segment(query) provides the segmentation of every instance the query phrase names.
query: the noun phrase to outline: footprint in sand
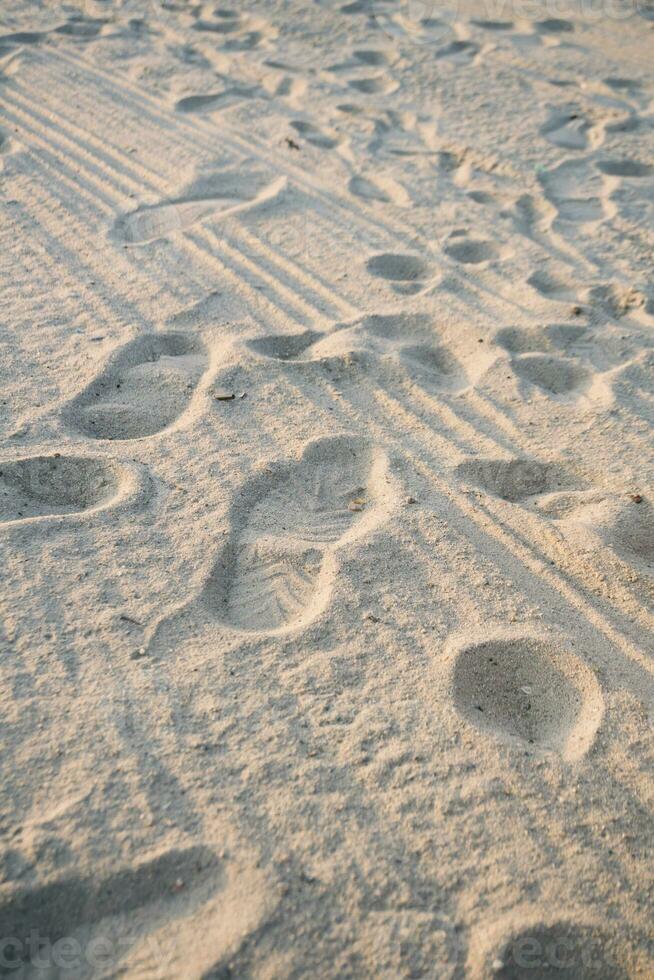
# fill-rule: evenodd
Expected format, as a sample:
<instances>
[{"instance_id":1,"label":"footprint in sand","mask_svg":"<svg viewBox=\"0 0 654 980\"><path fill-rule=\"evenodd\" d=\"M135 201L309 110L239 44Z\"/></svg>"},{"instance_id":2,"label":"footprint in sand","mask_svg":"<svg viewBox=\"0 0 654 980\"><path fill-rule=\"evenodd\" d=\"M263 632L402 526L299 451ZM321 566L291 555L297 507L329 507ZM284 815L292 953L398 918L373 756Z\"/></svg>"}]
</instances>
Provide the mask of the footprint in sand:
<instances>
[{"instance_id":1,"label":"footprint in sand","mask_svg":"<svg viewBox=\"0 0 654 980\"><path fill-rule=\"evenodd\" d=\"M516 503L538 495L546 494L579 486L572 476L559 464L524 458L501 459L495 458L475 458L464 461L455 468L456 475L463 481L505 501Z\"/></svg>"},{"instance_id":2,"label":"footprint in sand","mask_svg":"<svg viewBox=\"0 0 654 980\"><path fill-rule=\"evenodd\" d=\"M175 111L187 114L199 114L220 111L238 104L243 101L263 95L262 89L258 86L231 85L219 92L210 93L184 97L175 104Z\"/></svg>"},{"instance_id":3,"label":"footprint in sand","mask_svg":"<svg viewBox=\"0 0 654 980\"><path fill-rule=\"evenodd\" d=\"M0 934L16 940L6 946L2 972L15 977L84 978L133 972L135 963L143 976L227 976L226 960L246 937L262 925L274 904L264 875L251 864L217 855L203 845L166 851L118 868L95 869L85 874L75 870L40 885L7 884L0 902ZM204 938L199 947L193 940L199 929ZM44 941L35 949L33 937L39 934ZM229 913L234 907L241 909L238 918Z\"/></svg>"},{"instance_id":4,"label":"footprint in sand","mask_svg":"<svg viewBox=\"0 0 654 980\"><path fill-rule=\"evenodd\" d=\"M133 485L132 476L124 466L102 459L60 455L56 454L0 461L0 523L4 523L96 511L116 503L123 498Z\"/></svg>"},{"instance_id":5,"label":"footprint in sand","mask_svg":"<svg viewBox=\"0 0 654 980\"><path fill-rule=\"evenodd\" d=\"M0 46L6 46L10 48L14 46L31 45L35 45L40 43L47 37L47 33L43 32L17 32L0 36Z\"/></svg>"},{"instance_id":6,"label":"footprint in sand","mask_svg":"<svg viewBox=\"0 0 654 980\"><path fill-rule=\"evenodd\" d=\"M592 336L587 325L583 324L554 323L542 328L531 328L509 327L501 328L494 336L494 342L512 354L539 353L554 348L567 352L573 350L578 352L582 351L587 352L592 342Z\"/></svg>"},{"instance_id":7,"label":"footprint in sand","mask_svg":"<svg viewBox=\"0 0 654 980\"><path fill-rule=\"evenodd\" d=\"M653 414L652 393L652 380L654 369L654 356L651 350L644 350L627 363L613 371L610 376L610 389L615 402L621 406L621 410L633 416L641 417L651 427Z\"/></svg>"},{"instance_id":8,"label":"footprint in sand","mask_svg":"<svg viewBox=\"0 0 654 980\"><path fill-rule=\"evenodd\" d=\"M309 330L298 334L288 335L271 335L252 339L246 344L250 349L264 357L284 361L294 361L299 359L315 344L324 338L326 334ZM312 359L307 356L307 360Z\"/></svg>"},{"instance_id":9,"label":"footprint in sand","mask_svg":"<svg viewBox=\"0 0 654 980\"><path fill-rule=\"evenodd\" d=\"M579 224L590 224L601 221L615 213L615 209L610 203L601 174L585 160L565 161L553 169L539 171L539 180L543 187L547 197L557 209L559 220Z\"/></svg>"},{"instance_id":10,"label":"footprint in sand","mask_svg":"<svg viewBox=\"0 0 654 980\"><path fill-rule=\"evenodd\" d=\"M248 348L261 356L282 361L295 361L304 365L319 364L329 368L344 365L352 366L354 360L371 368L374 362L399 364L411 380L427 390L458 391L470 385L470 379L460 363L446 345L438 343L435 326L429 316L418 314L374 314L349 322L337 324L332 330L322 333L308 330L299 334L282 336L265 336L247 341Z\"/></svg>"},{"instance_id":11,"label":"footprint in sand","mask_svg":"<svg viewBox=\"0 0 654 980\"><path fill-rule=\"evenodd\" d=\"M566 358L534 353L512 358L511 364L516 374L526 386L532 389L536 388L543 392L550 398L564 404L581 404L592 403L608 409L616 400L615 385L617 369L609 370L583 365L574 358ZM602 351L599 347L598 352L601 357Z\"/></svg>"},{"instance_id":12,"label":"footprint in sand","mask_svg":"<svg viewBox=\"0 0 654 980\"><path fill-rule=\"evenodd\" d=\"M541 513L556 522L558 528L570 541L573 547L592 553L607 548L628 564L649 574L654 573L654 509L650 500L641 494L611 494L591 490L585 493L569 493L553 494L534 501Z\"/></svg>"},{"instance_id":13,"label":"footprint in sand","mask_svg":"<svg viewBox=\"0 0 654 980\"><path fill-rule=\"evenodd\" d=\"M605 316L618 320L640 309L646 308L647 298L645 294L635 287L631 285L626 286L618 283L601 283L588 288L581 294L584 301L601 312Z\"/></svg>"},{"instance_id":14,"label":"footprint in sand","mask_svg":"<svg viewBox=\"0 0 654 980\"><path fill-rule=\"evenodd\" d=\"M532 396L533 388L562 403L592 401L607 407L614 399L614 386L616 365L622 365L624 360L623 344L610 335L601 346L595 342L588 323L554 323L538 328L505 327L494 335L494 342L509 353L511 367L524 395Z\"/></svg>"},{"instance_id":15,"label":"footprint in sand","mask_svg":"<svg viewBox=\"0 0 654 980\"><path fill-rule=\"evenodd\" d=\"M543 391L549 396L562 401L574 401L592 389L594 378L590 370L571 358L565 358L543 353L530 353L514 356L511 361L514 372L522 381Z\"/></svg>"},{"instance_id":16,"label":"footprint in sand","mask_svg":"<svg viewBox=\"0 0 654 980\"><path fill-rule=\"evenodd\" d=\"M202 16L197 19L193 26L194 30L211 34L217 42L222 37L221 49L228 51L243 51L256 49L264 42L274 39L277 33L265 20L236 10L222 10L218 8L213 10L213 16L207 18Z\"/></svg>"},{"instance_id":17,"label":"footprint in sand","mask_svg":"<svg viewBox=\"0 0 654 980\"><path fill-rule=\"evenodd\" d=\"M433 270L430 264L418 255L408 254L383 253L370 257L366 263L366 268L373 276L384 279L392 283L393 290L402 295L412 295L422 291L425 287L426 281L433 277Z\"/></svg>"},{"instance_id":18,"label":"footprint in sand","mask_svg":"<svg viewBox=\"0 0 654 980\"><path fill-rule=\"evenodd\" d=\"M545 263L526 278L526 283L547 299L576 299L578 282L569 271L554 272Z\"/></svg>"},{"instance_id":19,"label":"footprint in sand","mask_svg":"<svg viewBox=\"0 0 654 980\"><path fill-rule=\"evenodd\" d=\"M473 980L549 980L555 977L559 980L633 980L650 975L648 967L633 974L625 965L632 958L623 938L608 932L604 926L588 920L578 921L575 916L564 917L559 910L555 916L545 915L535 908L519 918L513 911L506 919L496 923L485 923L479 937L472 938L466 976Z\"/></svg>"},{"instance_id":20,"label":"footprint in sand","mask_svg":"<svg viewBox=\"0 0 654 980\"><path fill-rule=\"evenodd\" d=\"M472 20L471 23L476 26L484 30L495 32L499 32L510 31L514 29L514 23L510 21L482 20Z\"/></svg>"},{"instance_id":21,"label":"footprint in sand","mask_svg":"<svg viewBox=\"0 0 654 980\"><path fill-rule=\"evenodd\" d=\"M573 33L575 28L573 23L564 19L554 18L550 18L535 23L534 27L539 34L550 35Z\"/></svg>"},{"instance_id":22,"label":"footprint in sand","mask_svg":"<svg viewBox=\"0 0 654 980\"><path fill-rule=\"evenodd\" d=\"M360 49L353 51L353 56L356 62L370 66L377 67L389 67L397 57L393 54L382 50L374 49Z\"/></svg>"},{"instance_id":23,"label":"footprint in sand","mask_svg":"<svg viewBox=\"0 0 654 980\"><path fill-rule=\"evenodd\" d=\"M268 174L240 168L209 173L200 177L192 183L179 198L153 205L147 205L117 219L111 233L113 239L123 244L134 245L148 243L178 231L183 231L205 218L217 216L223 218L252 208L276 196L287 185L284 176L271 180Z\"/></svg>"},{"instance_id":24,"label":"footprint in sand","mask_svg":"<svg viewBox=\"0 0 654 980\"><path fill-rule=\"evenodd\" d=\"M603 698L595 675L579 656L561 648L559 640L546 641L534 636L524 635L492 638L459 646L451 657L451 694L456 710L469 723L484 733L515 745L545 752L556 752L568 760L579 758L591 745L603 715Z\"/></svg>"},{"instance_id":25,"label":"footprint in sand","mask_svg":"<svg viewBox=\"0 0 654 980\"><path fill-rule=\"evenodd\" d=\"M451 258L460 263L477 265L498 260L505 257L505 250L495 242L490 240L468 236L465 232L454 232L443 247L444 252Z\"/></svg>"},{"instance_id":26,"label":"footprint in sand","mask_svg":"<svg viewBox=\"0 0 654 980\"><path fill-rule=\"evenodd\" d=\"M466 40L454 40L436 51L434 55L434 59L446 59L458 62L464 62L472 60L480 51L479 45L472 41Z\"/></svg>"},{"instance_id":27,"label":"footprint in sand","mask_svg":"<svg viewBox=\"0 0 654 980\"><path fill-rule=\"evenodd\" d=\"M247 347L257 355L279 361L294 362L303 365L319 365L329 367L347 363L351 366L353 354L373 353L366 344L364 333L364 318L350 323L338 323L331 330L320 332L309 330L297 334L264 336L247 340Z\"/></svg>"},{"instance_id":28,"label":"footprint in sand","mask_svg":"<svg viewBox=\"0 0 654 980\"><path fill-rule=\"evenodd\" d=\"M99 924L106 921L110 932L114 932L108 920L123 919L123 926L127 926L127 916L138 920L138 913L150 906L153 920L157 919L157 905L165 900L168 915L176 919L176 912L187 913L186 888L207 899L207 884L220 884L221 871L217 858L208 850L197 847L167 853L138 865L112 871L105 875L84 877L74 872L65 878L40 886L16 889L13 894L5 895L0 906L0 929L3 936L15 937L18 942L10 951L23 947L25 958L17 955L13 965L24 976L23 970L29 966L29 935L38 932L53 945L64 937L85 936L90 939ZM184 880L183 892L177 883ZM123 938L130 934L123 928Z\"/></svg>"},{"instance_id":29,"label":"footprint in sand","mask_svg":"<svg viewBox=\"0 0 654 980\"><path fill-rule=\"evenodd\" d=\"M609 159L605 160L596 161L595 165L600 172L608 176L635 179L640 179L654 176L654 166L631 159Z\"/></svg>"},{"instance_id":30,"label":"footprint in sand","mask_svg":"<svg viewBox=\"0 0 654 980\"><path fill-rule=\"evenodd\" d=\"M306 78L296 76L292 72L281 74L279 68L269 73L264 74L261 79L263 90L268 98L285 100L292 107L299 108L303 105L308 87ZM273 62L266 62L272 66Z\"/></svg>"},{"instance_id":31,"label":"footprint in sand","mask_svg":"<svg viewBox=\"0 0 654 980\"><path fill-rule=\"evenodd\" d=\"M649 499L642 494L613 494L587 487L584 482L560 464L524 458L503 459L491 458L476 458L463 461L454 471L464 483L506 501L528 507L553 522L576 550L595 552L602 548L608 548L624 561L649 573L654 570L654 510Z\"/></svg>"},{"instance_id":32,"label":"footprint in sand","mask_svg":"<svg viewBox=\"0 0 654 980\"><path fill-rule=\"evenodd\" d=\"M399 354L399 359L410 376L411 380L427 390L452 391L459 391L467 387L470 383L468 377L461 364L446 346L442 345L435 346L426 344L409 345L401 347Z\"/></svg>"},{"instance_id":33,"label":"footprint in sand","mask_svg":"<svg viewBox=\"0 0 654 980\"><path fill-rule=\"evenodd\" d=\"M350 192L356 196L368 201L378 201L384 203L392 203L399 207L408 207L411 203L411 199L405 188L391 177L382 176L366 177L362 175L352 177L348 185Z\"/></svg>"},{"instance_id":34,"label":"footprint in sand","mask_svg":"<svg viewBox=\"0 0 654 980\"><path fill-rule=\"evenodd\" d=\"M627 93L631 95L635 95L639 93L641 88L641 82L633 79L617 76L609 76L602 79L603 83L609 87L612 91L622 93Z\"/></svg>"},{"instance_id":35,"label":"footprint in sand","mask_svg":"<svg viewBox=\"0 0 654 980\"><path fill-rule=\"evenodd\" d=\"M246 19L242 14L235 10L224 10L216 9L214 12L214 19L210 20L198 19L194 25L194 29L218 34L227 35L239 32L245 28L247 22Z\"/></svg>"},{"instance_id":36,"label":"footprint in sand","mask_svg":"<svg viewBox=\"0 0 654 980\"><path fill-rule=\"evenodd\" d=\"M334 551L373 529L383 519L387 463L385 457L359 438L337 437L310 443L299 461L271 466L248 483L231 513L232 538L215 565L204 591L203 601L218 618L237 629L249 631L283 631L310 623L327 606L335 573Z\"/></svg>"},{"instance_id":37,"label":"footprint in sand","mask_svg":"<svg viewBox=\"0 0 654 980\"><path fill-rule=\"evenodd\" d=\"M55 33L69 37L74 38L79 41L91 40L97 38L110 23L110 21L97 18L88 17L80 14L72 14L66 22L55 29Z\"/></svg>"},{"instance_id":38,"label":"footprint in sand","mask_svg":"<svg viewBox=\"0 0 654 980\"><path fill-rule=\"evenodd\" d=\"M584 150L591 146L595 148L601 143L603 136L601 128L593 126L577 106L572 105L564 107L552 109L546 122L541 126L540 132L551 144L565 149L576 150Z\"/></svg>"},{"instance_id":39,"label":"footprint in sand","mask_svg":"<svg viewBox=\"0 0 654 980\"><path fill-rule=\"evenodd\" d=\"M388 37L394 40L398 38L415 45L426 46L433 49L456 36L455 25L445 19L446 13L431 0L412 0L400 9L395 10L392 3L386 3L382 0L373 0L376 26L380 27Z\"/></svg>"},{"instance_id":40,"label":"footprint in sand","mask_svg":"<svg viewBox=\"0 0 654 980\"><path fill-rule=\"evenodd\" d=\"M98 378L71 403L64 414L65 421L86 435L96 439L118 440L137 439L152 435L171 425L185 411L195 390L208 367L208 354L202 343L194 337L177 333L161 333L138 337L118 351Z\"/></svg>"},{"instance_id":41,"label":"footprint in sand","mask_svg":"<svg viewBox=\"0 0 654 980\"><path fill-rule=\"evenodd\" d=\"M552 351L555 356L562 355L566 364L572 362L581 366L583 371L589 374L591 395L607 400L620 369L633 365L633 361L625 361L624 339L617 331L608 327L600 344L594 332L591 319L585 317L581 322L554 322L541 327L520 328L508 327L500 329L494 336L494 342L512 355L536 354L549 355ZM611 298L629 305L624 308L619 306L613 314L598 298L594 288L599 289L601 298L607 296L603 287L594 287L581 293L589 308L594 307L601 311L603 320L611 316L617 319L633 309L641 309L642 299L636 291L623 291L616 287L615 293L610 292Z\"/></svg>"},{"instance_id":42,"label":"footprint in sand","mask_svg":"<svg viewBox=\"0 0 654 980\"><path fill-rule=\"evenodd\" d=\"M340 13L348 15L367 14L371 14L372 12L370 0L353 0L353 2L345 4L340 9Z\"/></svg>"},{"instance_id":43,"label":"footprint in sand","mask_svg":"<svg viewBox=\"0 0 654 980\"><path fill-rule=\"evenodd\" d=\"M325 130L318 127L309 122L301 120L293 120L290 124L295 131L305 140L309 143L321 149L333 149L339 145L342 141L341 137L333 130Z\"/></svg>"},{"instance_id":44,"label":"footprint in sand","mask_svg":"<svg viewBox=\"0 0 654 980\"><path fill-rule=\"evenodd\" d=\"M348 81L348 86L358 92L365 95L382 94L387 95L397 90L398 86L397 82L385 76L376 76L376 77L356 79L352 79Z\"/></svg>"}]
</instances>

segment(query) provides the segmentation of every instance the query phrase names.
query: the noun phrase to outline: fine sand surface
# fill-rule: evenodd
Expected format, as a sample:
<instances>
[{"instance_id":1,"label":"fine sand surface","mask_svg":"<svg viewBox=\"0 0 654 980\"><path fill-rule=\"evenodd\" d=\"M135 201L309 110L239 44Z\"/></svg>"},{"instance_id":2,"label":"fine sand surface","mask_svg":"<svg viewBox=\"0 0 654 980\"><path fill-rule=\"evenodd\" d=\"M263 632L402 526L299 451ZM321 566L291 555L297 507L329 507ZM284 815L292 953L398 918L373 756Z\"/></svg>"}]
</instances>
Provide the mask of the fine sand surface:
<instances>
[{"instance_id":1,"label":"fine sand surface","mask_svg":"<svg viewBox=\"0 0 654 980\"><path fill-rule=\"evenodd\" d=\"M2 557L1 657L0 976L37 980L125 977L152 980L359 980L628 980L654 977L654 465L654 8L650 2L559 3L532 0L234 0L226 6L183 0L3 0L0 10L0 545Z\"/></svg>"}]
</instances>

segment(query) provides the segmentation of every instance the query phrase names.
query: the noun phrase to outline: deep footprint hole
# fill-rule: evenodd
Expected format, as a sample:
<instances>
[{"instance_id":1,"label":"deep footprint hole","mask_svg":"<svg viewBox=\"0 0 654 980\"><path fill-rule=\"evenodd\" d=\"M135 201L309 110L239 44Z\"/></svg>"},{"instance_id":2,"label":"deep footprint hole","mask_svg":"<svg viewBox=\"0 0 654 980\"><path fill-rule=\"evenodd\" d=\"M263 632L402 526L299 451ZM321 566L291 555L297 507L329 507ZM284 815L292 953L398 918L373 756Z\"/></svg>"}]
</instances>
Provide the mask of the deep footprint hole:
<instances>
[{"instance_id":1,"label":"deep footprint hole","mask_svg":"<svg viewBox=\"0 0 654 980\"><path fill-rule=\"evenodd\" d=\"M366 266L369 272L378 277L393 281L412 282L423 280L429 276L429 266L418 256L407 254L396 254L384 253L372 257L367 261Z\"/></svg>"},{"instance_id":2,"label":"deep footprint hole","mask_svg":"<svg viewBox=\"0 0 654 980\"><path fill-rule=\"evenodd\" d=\"M453 675L453 695L455 706L462 717L481 731L540 750L576 754L588 742L594 731L591 718L600 716L599 710L589 713L587 701L598 707L599 697L596 683L589 670L577 656L560 652L544 642L528 637L518 639L492 640L463 648L457 655ZM577 722L587 715L587 724L572 738Z\"/></svg>"}]
</instances>

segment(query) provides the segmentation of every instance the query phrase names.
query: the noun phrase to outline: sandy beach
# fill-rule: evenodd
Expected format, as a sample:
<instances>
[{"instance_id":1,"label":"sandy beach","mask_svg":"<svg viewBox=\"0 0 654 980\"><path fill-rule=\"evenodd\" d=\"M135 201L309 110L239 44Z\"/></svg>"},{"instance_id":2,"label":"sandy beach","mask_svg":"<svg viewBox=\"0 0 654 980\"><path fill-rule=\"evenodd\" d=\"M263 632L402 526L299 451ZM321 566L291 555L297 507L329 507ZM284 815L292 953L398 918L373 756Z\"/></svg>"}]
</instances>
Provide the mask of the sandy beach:
<instances>
[{"instance_id":1,"label":"sandy beach","mask_svg":"<svg viewBox=\"0 0 654 980\"><path fill-rule=\"evenodd\" d=\"M320 980L652 980L654 976L654 438L654 8L648 0L236 0L225 6L182 0L3 0L0 12L0 483L1 617L0 976L23 980Z\"/></svg>"}]
</instances>

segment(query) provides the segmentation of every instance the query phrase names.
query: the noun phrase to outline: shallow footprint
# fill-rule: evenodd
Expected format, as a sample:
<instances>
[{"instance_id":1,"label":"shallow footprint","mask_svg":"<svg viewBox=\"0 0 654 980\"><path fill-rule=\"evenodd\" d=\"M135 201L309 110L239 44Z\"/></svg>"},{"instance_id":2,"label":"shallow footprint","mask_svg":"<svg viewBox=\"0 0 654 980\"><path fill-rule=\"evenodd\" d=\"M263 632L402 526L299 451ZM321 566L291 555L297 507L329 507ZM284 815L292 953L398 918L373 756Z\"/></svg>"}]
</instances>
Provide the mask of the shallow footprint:
<instances>
[{"instance_id":1,"label":"shallow footprint","mask_svg":"<svg viewBox=\"0 0 654 980\"><path fill-rule=\"evenodd\" d=\"M590 376L588 370L572 360L540 353L519 355L512 360L512 365L516 374L527 382L540 388L549 394L560 397L564 397L580 393L590 383Z\"/></svg>"},{"instance_id":2,"label":"shallow footprint","mask_svg":"<svg viewBox=\"0 0 654 980\"><path fill-rule=\"evenodd\" d=\"M578 758L590 747L603 714L603 699L595 675L581 658L550 643L530 636L491 639L463 646L456 651L452 673L452 696L456 709L465 720L482 731L499 738L545 751L557 752L568 759Z\"/></svg>"},{"instance_id":3,"label":"shallow footprint","mask_svg":"<svg viewBox=\"0 0 654 980\"><path fill-rule=\"evenodd\" d=\"M365 95L370 94L390 94L398 88L398 83L384 76L377 76L375 77L360 79L351 79L348 83L349 87Z\"/></svg>"},{"instance_id":4,"label":"shallow footprint","mask_svg":"<svg viewBox=\"0 0 654 980\"><path fill-rule=\"evenodd\" d=\"M455 40L435 52L434 58L439 59L465 60L473 58L479 52L480 48L475 42L466 40Z\"/></svg>"},{"instance_id":5,"label":"shallow footprint","mask_svg":"<svg viewBox=\"0 0 654 980\"><path fill-rule=\"evenodd\" d=\"M225 35L235 33L241 30L247 22L239 12L235 11L226 11L216 10L214 13L215 20L209 20L201 19L197 20L193 26L195 30L204 31Z\"/></svg>"},{"instance_id":6,"label":"shallow footprint","mask_svg":"<svg viewBox=\"0 0 654 980\"><path fill-rule=\"evenodd\" d=\"M100 376L72 402L65 414L66 420L85 435L98 439L121 440L142 438L158 432L172 424L185 410L196 387L208 365L207 351L197 338L177 333L140 336L120 350Z\"/></svg>"},{"instance_id":7,"label":"shallow footprint","mask_svg":"<svg viewBox=\"0 0 654 980\"><path fill-rule=\"evenodd\" d=\"M354 353L386 355L390 352L404 351L409 362L413 351L417 361L422 363L421 354L425 353L424 367L428 368L433 349L428 346L398 346L413 339L426 339L433 336L433 324L431 318L422 314L399 314L371 314L355 320L336 324L331 330L324 332L307 330L297 334L263 336L247 341L247 347L258 355L280 361L326 362L349 357ZM435 355L438 359L437 370L442 374L450 373L455 364L454 359L445 360L446 355L444 349Z\"/></svg>"},{"instance_id":8,"label":"shallow footprint","mask_svg":"<svg viewBox=\"0 0 654 980\"><path fill-rule=\"evenodd\" d=\"M353 52L354 58L360 63L376 67L386 67L391 65L394 59L392 55L382 50L372 49L360 49Z\"/></svg>"},{"instance_id":9,"label":"shallow footprint","mask_svg":"<svg viewBox=\"0 0 654 980\"><path fill-rule=\"evenodd\" d=\"M366 200L379 201L385 203L392 203L402 207L408 206L411 202L410 196L404 188L392 178L381 176L372 177L354 176L349 183L349 189L351 193Z\"/></svg>"},{"instance_id":10,"label":"shallow footprint","mask_svg":"<svg viewBox=\"0 0 654 980\"><path fill-rule=\"evenodd\" d=\"M583 224L600 221L611 214L612 209L607 197L602 176L585 160L566 160L554 168L539 171L538 178L544 189L546 197L557 208L559 220Z\"/></svg>"},{"instance_id":11,"label":"shallow footprint","mask_svg":"<svg viewBox=\"0 0 654 980\"><path fill-rule=\"evenodd\" d=\"M78 14L73 14L67 22L54 29L57 34L75 38L79 40L89 40L97 37L110 22L99 18L86 17Z\"/></svg>"},{"instance_id":12,"label":"shallow footprint","mask_svg":"<svg viewBox=\"0 0 654 980\"><path fill-rule=\"evenodd\" d=\"M412 380L418 382L422 387L454 391L467 387L468 379L461 365L451 352L445 347L441 345L436 347L425 344L404 346L399 353L400 360L411 375Z\"/></svg>"},{"instance_id":13,"label":"shallow footprint","mask_svg":"<svg viewBox=\"0 0 654 980\"><path fill-rule=\"evenodd\" d=\"M635 310L646 307L647 301L645 294L633 286L616 283L603 283L588 288L582 295L585 301L600 309L605 314L616 320L628 315Z\"/></svg>"},{"instance_id":14,"label":"shallow footprint","mask_svg":"<svg viewBox=\"0 0 654 980\"><path fill-rule=\"evenodd\" d=\"M540 133L552 144L565 149L582 150L589 146L591 130L591 125L585 117L573 106L568 109L557 109L553 111L548 119L540 129Z\"/></svg>"},{"instance_id":15,"label":"shallow footprint","mask_svg":"<svg viewBox=\"0 0 654 980\"><path fill-rule=\"evenodd\" d=\"M624 561L649 573L654 572L654 510L651 503L642 494L605 496L593 499L577 498L572 494L559 500L555 497L552 501L544 500L540 509L550 516L558 517L559 526L569 537L573 545L593 551L600 547L608 548Z\"/></svg>"},{"instance_id":16,"label":"shallow footprint","mask_svg":"<svg viewBox=\"0 0 654 980\"><path fill-rule=\"evenodd\" d=\"M257 86L244 86L234 85L219 92L184 97L175 104L175 110L184 113L208 113L224 109L237 104L244 100L253 98L261 94L261 89Z\"/></svg>"},{"instance_id":17,"label":"shallow footprint","mask_svg":"<svg viewBox=\"0 0 654 980\"><path fill-rule=\"evenodd\" d=\"M654 173L654 166L630 159L614 159L597 161L595 165L600 172L608 176L631 178L640 178L651 177Z\"/></svg>"},{"instance_id":18,"label":"shallow footprint","mask_svg":"<svg viewBox=\"0 0 654 980\"><path fill-rule=\"evenodd\" d=\"M514 26L513 21L503 21L481 20L472 20L471 23L480 28L491 31L506 31L513 30Z\"/></svg>"},{"instance_id":19,"label":"shallow footprint","mask_svg":"<svg viewBox=\"0 0 654 980\"><path fill-rule=\"evenodd\" d=\"M535 27L538 33L543 34L551 34L570 33L574 32L574 24L567 20L556 18L550 18L536 23Z\"/></svg>"},{"instance_id":20,"label":"shallow footprint","mask_svg":"<svg viewBox=\"0 0 654 980\"><path fill-rule=\"evenodd\" d=\"M367 270L374 276L385 279L394 283L393 289L400 294L409 295L414 294L422 290L427 279L431 277L432 271L431 266L418 255L410 254L404 254L383 253L370 257L366 263Z\"/></svg>"},{"instance_id":21,"label":"shallow footprint","mask_svg":"<svg viewBox=\"0 0 654 980\"><path fill-rule=\"evenodd\" d=\"M585 324L552 323L543 328L504 327L497 331L493 341L511 354L542 353L553 347L566 351L575 346L583 346L588 344L589 331Z\"/></svg>"},{"instance_id":22,"label":"shallow footprint","mask_svg":"<svg viewBox=\"0 0 654 980\"><path fill-rule=\"evenodd\" d=\"M117 869L103 877L74 874L54 882L31 888L23 888L4 898L0 907L0 927L3 936L14 936L17 941L10 952L23 946L30 948L28 937L36 932L47 938L47 945L54 944L60 939L114 917L132 916L139 910L152 906L155 912L157 902L166 901L172 918L176 918L175 895L183 891L177 884L182 879L191 890L197 889L200 897L207 897L221 884L221 867L215 855L204 847L192 847L187 849L167 852L151 860ZM17 958L13 961L14 968L24 967L30 961ZM181 911L187 910L188 902L181 895L178 902Z\"/></svg>"},{"instance_id":23,"label":"shallow footprint","mask_svg":"<svg viewBox=\"0 0 654 980\"><path fill-rule=\"evenodd\" d=\"M0 462L0 523L12 522L65 514L74 514L107 506L120 495L124 475L119 465L101 459L58 455L36 456Z\"/></svg>"},{"instance_id":24,"label":"shallow footprint","mask_svg":"<svg viewBox=\"0 0 654 980\"><path fill-rule=\"evenodd\" d=\"M187 188L186 193L174 200L165 201L154 205L145 205L117 219L111 231L111 237L116 241L130 245L140 245L188 228L207 217L217 215L224 217L249 209L273 197L282 190L286 182L283 177L271 181L266 174L241 170L223 171L202 176Z\"/></svg>"},{"instance_id":25,"label":"shallow footprint","mask_svg":"<svg viewBox=\"0 0 654 980\"><path fill-rule=\"evenodd\" d=\"M474 238L463 235L453 235L444 246L445 253L458 262L466 264L478 264L499 259L503 252L498 244L490 240Z\"/></svg>"},{"instance_id":26,"label":"shallow footprint","mask_svg":"<svg viewBox=\"0 0 654 980\"><path fill-rule=\"evenodd\" d=\"M0 36L0 45L24 45L37 44L43 41L48 35L44 32L18 32Z\"/></svg>"},{"instance_id":27,"label":"shallow footprint","mask_svg":"<svg viewBox=\"0 0 654 980\"><path fill-rule=\"evenodd\" d=\"M494 342L511 354L536 353L541 352L549 346L549 340L544 330L537 328L506 327L501 329L494 335Z\"/></svg>"},{"instance_id":28,"label":"shallow footprint","mask_svg":"<svg viewBox=\"0 0 654 980\"><path fill-rule=\"evenodd\" d=\"M205 846L199 845L162 852L112 867L90 867L84 872L72 868L48 881L34 884L15 882L4 888L0 909L1 935L13 937L5 952L1 974L29 980L88 980L92 977L134 974L151 977L209 976L212 963L228 956L242 939L263 923L267 908L271 908L266 879L249 861L242 863L222 850L219 857ZM205 938L198 948L192 938L199 930ZM241 908L237 923L229 910ZM42 940L34 945L34 936L40 934Z\"/></svg>"},{"instance_id":29,"label":"shallow footprint","mask_svg":"<svg viewBox=\"0 0 654 980\"><path fill-rule=\"evenodd\" d=\"M455 468L456 475L463 480L482 489L492 495L510 502L517 502L530 497L573 487L574 483L570 474L559 464L543 462L534 459L518 458L508 459L478 458L465 461Z\"/></svg>"},{"instance_id":30,"label":"shallow footprint","mask_svg":"<svg viewBox=\"0 0 654 980\"><path fill-rule=\"evenodd\" d=\"M429 266L418 256L407 254L386 254L375 255L367 261L367 268L373 275L395 281L412 281L425 278L429 273Z\"/></svg>"},{"instance_id":31,"label":"shallow footprint","mask_svg":"<svg viewBox=\"0 0 654 980\"><path fill-rule=\"evenodd\" d=\"M330 594L333 571L328 565L333 551L377 524L381 517L379 502L386 465L386 459L361 440L337 436L310 444L298 462L280 464L255 477L240 496L232 514L232 539L216 563L205 588L203 600L219 618L235 628L250 631L272 631L290 629L313 620L326 605Z\"/></svg>"},{"instance_id":32,"label":"shallow footprint","mask_svg":"<svg viewBox=\"0 0 654 980\"><path fill-rule=\"evenodd\" d=\"M333 149L338 146L341 141L337 133L332 130L327 131L323 130L309 122L301 120L291 121L291 125L299 135L303 137L306 141L315 146L322 149Z\"/></svg>"},{"instance_id":33,"label":"shallow footprint","mask_svg":"<svg viewBox=\"0 0 654 980\"><path fill-rule=\"evenodd\" d=\"M551 980L555 977L559 980L629 980L631 973L623 967L626 951L615 937L607 934L595 924L577 922L572 919L549 919L532 914L518 926L512 918L505 924L499 923L489 929L486 924L481 942L483 949L473 950L468 975L471 980L486 980L491 977L495 980Z\"/></svg>"},{"instance_id":34,"label":"shallow footprint","mask_svg":"<svg viewBox=\"0 0 654 980\"><path fill-rule=\"evenodd\" d=\"M275 360L290 361L297 360L313 345L324 337L323 333L308 330L300 334L286 335L272 335L255 338L247 342L247 346L256 353Z\"/></svg>"}]
</instances>

